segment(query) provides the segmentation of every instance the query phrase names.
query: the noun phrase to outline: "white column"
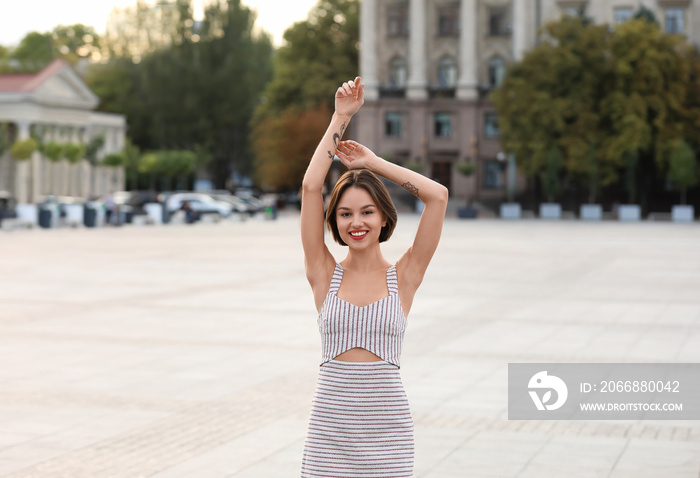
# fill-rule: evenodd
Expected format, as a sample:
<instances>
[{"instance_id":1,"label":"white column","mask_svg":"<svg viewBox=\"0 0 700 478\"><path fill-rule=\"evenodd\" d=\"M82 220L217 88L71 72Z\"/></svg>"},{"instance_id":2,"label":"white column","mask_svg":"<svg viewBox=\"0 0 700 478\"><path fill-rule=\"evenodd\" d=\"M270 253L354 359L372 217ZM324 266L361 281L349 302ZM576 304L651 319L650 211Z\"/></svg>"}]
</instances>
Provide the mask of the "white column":
<instances>
[{"instance_id":1,"label":"white column","mask_svg":"<svg viewBox=\"0 0 700 478\"><path fill-rule=\"evenodd\" d=\"M512 4L513 18L512 22L513 28L512 38L513 46L513 60L517 62L523 58L524 54L528 47L527 43L528 21L528 7L532 7L529 0L513 0Z\"/></svg>"},{"instance_id":2,"label":"white column","mask_svg":"<svg viewBox=\"0 0 700 478\"><path fill-rule=\"evenodd\" d=\"M365 85L365 99L370 100L377 100L379 97L379 82L377 76L377 59L376 55L377 45L377 37L376 33L377 29L376 20L377 16L376 5L376 0L363 0L360 5L360 75Z\"/></svg>"},{"instance_id":3,"label":"white column","mask_svg":"<svg viewBox=\"0 0 700 478\"><path fill-rule=\"evenodd\" d=\"M18 204L25 204L29 202L30 198L30 192L29 188L30 184L30 173L31 169L30 160L16 161L15 178L15 189L14 191ZM17 122L18 132L17 140L25 140L30 138L30 124L27 122Z\"/></svg>"},{"instance_id":4,"label":"white column","mask_svg":"<svg viewBox=\"0 0 700 478\"><path fill-rule=\"evenodd\" d=\"M461 99L474 99L478 97L478 71L477 48L478 13L476 0L462 0L460 8L460 32L459 55L459 77L457 93L457 97Z\"/></svg>"},{"instance_id":5,"label":"white column","mask_svg":"<svg viewBox=\"0 0 700 478\"><path fill-rule=\"evenodd\" d=\"M407 87L407 97L410 99L423 99L427 98L427 72L426 49L427 45L426 26L426 0L410 0L409 23L410 21L409 56L409 75Z\"/></svg>"}]
</instances>

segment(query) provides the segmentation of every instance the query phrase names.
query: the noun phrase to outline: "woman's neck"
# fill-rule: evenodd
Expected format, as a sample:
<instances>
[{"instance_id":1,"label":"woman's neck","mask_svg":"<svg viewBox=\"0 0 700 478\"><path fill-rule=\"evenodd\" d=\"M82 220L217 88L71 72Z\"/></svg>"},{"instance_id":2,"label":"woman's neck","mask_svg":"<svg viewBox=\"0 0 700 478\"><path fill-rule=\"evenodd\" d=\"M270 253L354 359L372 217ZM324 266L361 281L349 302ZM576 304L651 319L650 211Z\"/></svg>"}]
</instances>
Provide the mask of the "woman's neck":
<instances>
[{"instance_id":1,"label":"woman's neck","mask_svg":"<svg viewBox=\"0 0 700 478\"><path fill-rule=\"evenodd\" d=\"M387 260L383 257L379 244L378 246L359 251L350 249L346 257L343 261L343 268L362 272L365 271L370 271L378 269L386 269L390 265Z\"/></svg>"}]
</instances>

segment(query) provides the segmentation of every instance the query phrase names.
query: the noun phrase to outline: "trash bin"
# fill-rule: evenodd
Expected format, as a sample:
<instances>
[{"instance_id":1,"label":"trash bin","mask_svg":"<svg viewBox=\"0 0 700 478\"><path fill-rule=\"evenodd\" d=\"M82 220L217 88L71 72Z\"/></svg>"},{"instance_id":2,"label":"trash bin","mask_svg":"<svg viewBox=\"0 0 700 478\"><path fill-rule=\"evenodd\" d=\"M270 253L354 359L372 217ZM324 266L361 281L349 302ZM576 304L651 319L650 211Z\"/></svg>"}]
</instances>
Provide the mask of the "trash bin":
<instances>
[{"instance_id":1,"label":"trash bin","mask_svg":"<svg viewBox=\"0 0 700 478\"><path fill-rule=\"evenodd\" d=\"M84 212L84 223L85 227L94 228L96 225L97 210L93 207L87 206L86 204Z\"/></svg>"},{"instance_id":2,"label":"trash bin","mask_svg":"<svg viewBox=\"0 0 700 478\"><path fill-rule=\"evenodd\" d=\"M276 220L277 218L277 207L276 205L266 206L266 214L269 220Z\"/></svg>"},{"instance_id":3,"label":"trash bin","mask_svg":"<svg viewBox=\"0 0 700 478\"><path fill-rule=\"evenodd\" d=\"M39 213L39 226L42 228L51 228L52 218L52 211L50 207L41 206Z\"/></svg>"}]
</instances>

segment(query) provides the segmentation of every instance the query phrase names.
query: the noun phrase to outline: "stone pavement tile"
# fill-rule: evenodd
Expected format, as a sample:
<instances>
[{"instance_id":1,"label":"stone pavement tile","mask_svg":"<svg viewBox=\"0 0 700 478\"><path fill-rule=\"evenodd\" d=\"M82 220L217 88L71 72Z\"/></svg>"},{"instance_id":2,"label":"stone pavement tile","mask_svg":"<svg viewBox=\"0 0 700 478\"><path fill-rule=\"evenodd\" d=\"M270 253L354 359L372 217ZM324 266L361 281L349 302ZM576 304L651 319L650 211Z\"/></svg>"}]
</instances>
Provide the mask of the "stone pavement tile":
<instances>
[{"instance_id":1,"label":"stone pavement tile","mask_svg":"<svg viewBox=\"0 0 700 478\"><path fill-rule=\"evenodd\" d=\"M554 465L564 467L582 469L590 468L598 473L612 469L627 445L627 440L623 438L616 438L581 436L552 436L550 440L536 453L528 463L528 467L550 466Z\"/></svg>"},{"instance_id":2,"label":"stone pavement tile","mask_svg":"<svg viewBox=\"0 0 700 478\"><path fill-rule=\"evenodd\" d=\"M270 455L266 458L246 468L240 472L225 476L227 478L244 478L273 477L294 477L299 475L300 471L303 452L304 440L299 438L296 441Z\"/></svg>"},{"instance_id":3,"label":"stone pavement tile","mask_svg":"<svg viewBox=\"0 0 700 478\"><path fill-rule=\"evenodd\" d=\"M478 432L475 430L463 429L465 430L449 429L427 425L416 425L415 431L416 451L415 464L414 469L416 477L428 476L442 462Z\"/></svg>"},{"instance_id":4,"label":"stone pavement tile","mask_svg":"<svg viewBox=\"0 0 700 478\"><path fill-rule=\"evenodd\" d=\"M282 419L270 423L190 459L150 476L153 478L215 478L247 476L287 476L291 467L300 467L303 444L299 447L299 440L296 435L300 428L305 428L306 421ZM289 463L289 453L285 450L292 450L293 463Z\"/></svg>"},{"instance_id":5,"label":"stone pavement tile","mask_svg":"<svg viewBox=\"0 0 700 478\"><path fill-rule=\"evenodd\" d=\"M635 438L630 438L627 446L614 466L610 475L611 478L622 478L637 472L637 476L650 477L667 476L677 478L697 478L700 467L700 449L697 442L689 442L683 443L652 440L646 440Z\"/></svg>"}]
</instances>

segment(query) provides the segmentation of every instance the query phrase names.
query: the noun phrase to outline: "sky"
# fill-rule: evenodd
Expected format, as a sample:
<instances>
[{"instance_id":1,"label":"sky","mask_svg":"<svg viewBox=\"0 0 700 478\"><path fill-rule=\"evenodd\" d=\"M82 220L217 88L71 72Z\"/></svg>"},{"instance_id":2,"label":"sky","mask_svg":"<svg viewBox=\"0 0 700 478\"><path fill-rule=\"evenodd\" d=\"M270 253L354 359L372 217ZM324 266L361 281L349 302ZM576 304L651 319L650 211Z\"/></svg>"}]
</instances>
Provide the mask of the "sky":
<instances>
[{"instance_id":1,"label":"sky","mask_svg":"<svg viewBox=\"0 0 700 478\"><path fill-rule=\"evenodd\" d=\"M98 33L104 33L108 15L113 8L121 8L135 4L137 0L21 0L17 1L3 0L3 2L12 3L11 15L4 14L0 16L0 45L7 46L17 45L26 34L32 31L46 32L61 24L67 25L81 23L95 27ZM243 4L258 12L257 26L271 33L276 46L280 46L283 41L282 36L285 29L297 21L304 20L312 6L316 4L317 0L242 0ZM202 4L208 0L194 0L195 19L202 18Z\"/></svg>"}]
</instances>

